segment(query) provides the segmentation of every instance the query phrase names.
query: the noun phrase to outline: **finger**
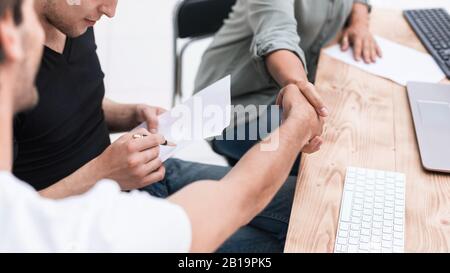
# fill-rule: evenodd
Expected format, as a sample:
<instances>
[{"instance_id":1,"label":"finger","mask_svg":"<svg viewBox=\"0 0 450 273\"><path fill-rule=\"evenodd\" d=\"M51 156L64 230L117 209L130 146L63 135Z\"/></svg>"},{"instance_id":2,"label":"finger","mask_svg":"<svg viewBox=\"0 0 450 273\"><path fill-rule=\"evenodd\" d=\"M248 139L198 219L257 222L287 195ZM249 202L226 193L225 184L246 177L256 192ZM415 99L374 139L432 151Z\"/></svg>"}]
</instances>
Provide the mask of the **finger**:
<instances>
[{"instance_id":1,"label":"finger","mask_svg":"<svg viewBox=\"0 0 450 273\"><path fill-rule=\"evenodd\" d=\"M144 186L158 182L162 181L164 179L166 170L165 169L164 165L162 165L159 169L154 172L151 173L144 178L143 177L142 182L143 186Z\"/></svg>"},{"instance_id":2,"label":"finger","mask_svg":"<svg viewBox=\"0 0 450 273\"><path fill-rule=\"evenodd\" d=\"M146 136L150 135L150 132L145 128L138 128L133 130L128 134L124 135L124 137L131 139L133 139L133 135L139 135Z\"/></svg>"},{"instance_id":3,"label":"finger","mask_svg":"<svg viewBox=\"0 0 450 273\"><path fill-rule=\"evenodd\" d=\"M146 107L148 108L144 108L143 112L145 120L146 120L148 128L151 133L156 133L158 128L159 123L158 125L157 109Z\"/></svg>"},{"instance_id":4,"label":"finger","mask_svg":"<svg viewBox=\"0 0 450 273\"><path fill-rule=\"evenodd\" d=\"M377 60L377 59L378 55L377 57L376 47L374 43L375 42L372 42L371 51L371 55L372 61L374 64Z\"/></svg>"},{"instance_id":5,"label":"finger","mask_svg":"<svg viewBox=\"0 0 450 273\"><path fill-rule=\"evenodd\" d=\"M347 51L349 48L349 39L348 34L344 34L341 40L341 50L343 51Z\"/></svg>"},{"instance_id":6,"label":"finger","mask_svg":"<svg viewBox=\"0 0 450 273\"><path fill-rule=\"evenodd\" d=\"M367 64L371 63L371 49L370 42L368 40L364 40L363 45L363 58L365 63Z\"/></svg>"},{"instance_id":7,"label":"finger","mask_svg":"<svg viewBox=\"0 0 450 273\"><path fill-rule=\"evenodd\" d=\"M322 136L324 131L325 119L321 117L319 117L319 122L320 126L319 126L317 134L318 136ZM323 143L323 139L321 137L321 139Z\"/></svg>"},{"instance_id":8,"label":"finger","mask_svg":"<svg viewBox=\"0 0 450 273\"><path fill-rule=\"evenodd\" d=\"M362 52L362 46L363 48L362 40L358 38L357 38L354 43L353 54L354 52L354 58L356 61L360 61L361 60Z\"/></svg>"},{"instance_id":9,"label":"finger","mask_svg":"<svg viewBox=\"0 0 450 273\"><path fill-rule=\"evenodd\" d=\"M323 140L321 136L316 136L309 142L314 144L317 145L321 145L323 141Z\"/></svg>"},{"instance_id":10,"label":"finger","mask_svg":"<svg viewBox=\"0 0 450 273\"><path fill-rule=\"evenodd\" d=\"M276 105L282 106L284 95L286 89L284 88L283 88L278 95L276 101Z\"/></svg>"},{"instance_id":11,"label":"finger","mask_svg":"<svg viewBox=\"0 0 450 273\"><path fill-rule=\"evenodd\" d=\"M372 58L374 63L377 62L377 61L379 57L377 53L377 51L375 45L373 45L372 52Z\"/></svg>"},{"instance_id":12,"label":"finger","mask_svg":"<svg viewBox=\"0 0 450 273\"><path fill-rule=\"evenodd\" d=\"M167 109L160 107L155 107L157 111L157 115L163 114L164 113L168 111Z\"/></svg>"},{"instance_id":13,"label":"finger","mask_svg":"<svg viewBox=\"0 0 450 273\"><path fill-rule=\"evenodd\" d=\"M162 161L158 158L152 160L147 163L142 167L145 174L145 176L147 176L156 171L160 169L163 165Z\"/></svg>"},{"instance_id":14,"label":"finger","mask_svg":"<svg viewBox=\"0 0 450 273\"><path fill-rule=\"evenodd\" d=\"M328 108L326 106L321 97L317 91L314 85L306 81L301 81L303 82L298 82L297 86L302 93L307 99L311 105L315 108L317 113L321 116L326 118L329 114Z\"/></svg>"},{"instance_id":15,"label":"finger","mask_svg":"<svg viewBox=\"0 0 450 273\"><path fill-rule=\"evenodd\" d=\"M134 147L134 151L138 151L140 152L148 150L154 148L159 148L159 144L160 145L164 144L166 140L165 139L162 135L156 134L151 134L147 136L142 138L136 139L133 142Z\"/></svg>"},{"instance_id":16,"label":"finger","mask_svg":"<svg viewBox=\"0 0 450 273\"><path fill-rule=\"evenodd\" d=\"M156 160L159 160L159 146L155 147L155 148L144 151L137 153L131 155L129 160L128 161L128 167L131 168L136 168L140 170L141 170L141 175L142 176L146 176L149 172L144 169L146 165ZM142 170L143 168L144 170L143 172Z\"/></svg>"},{"instance_id":17,"label":"finger","mask_svg":"<svg viewBox=\"0 0 450 273\"><path fill-rule=\"evenodd\" d=\"M320 143L321 142L320 137L314 137L314 138L310 140L310 142L306 145L305 146L303 150L305 152L314 150Z\"/></svg>"},{"instance_id":18,"label":"finger","mask_svg":"<svg viewBox=\"0 0 450 273\"><path fill-rule=\"evenodd\" d=\"M307 145L302 149L302 153L309 154L311 154L315 152L315 147L313 147L313 146L309 144Z\"/></svg>"},{"instance_id":19,"label":"finger","mask_svg":"<svg viewBox=\"0 0 450 273\"><path fill-rule=\"evenodd\" d=\"M143 150L140 154L140 156L142 160L141 162L144 164L146 164L158 158L160 154L160 147L158 146L155 147L144 151Z\"/></svg>"},{"instance_id":20,"label":"finger","mask_svg":"<svg viewBox=\"0 0 450 273\"><path fill-rule=\"evenodd\" d=\"M377 42L378 41L374 41L376 53L377 53L378 57L382 58L383 56L382 51Z\"/></svg>"},{"instance_id":21,"label":"finger","mask_svg":"<svg viewBox=\"0 0 450 273\"><path fill-rule=\"evenodd\" d=\"M322 144L322 140L320 137L316 137L312 140L311 140L309 144L305 146L302 150L302 152L309 154L314 153L320 150L320 148Z\"/></svg>"},{"instance_id":22,"label":"finger","mask_svg":"<svg viewBox=\"0 0 450 273\"><path fill-rule=\"evenodd\" d=\"M310 154L313 154L319 151L320 151L321 147L319 146L316 146L312 147L302 153Z\"/></svg>"},{"instance_id":23,"label":"finger","mask_svg":"<svg viewBox=\"0 0 450 273\"><path fill-rule=\"evenodd\" d=\"M283 104L284 96L287 91L293 89L296 91L298 91L299 87L297 85L293 84L289 84L282 88L276 100L276 104L280 106L284 105Z\"/></svg>"}]
</instances>

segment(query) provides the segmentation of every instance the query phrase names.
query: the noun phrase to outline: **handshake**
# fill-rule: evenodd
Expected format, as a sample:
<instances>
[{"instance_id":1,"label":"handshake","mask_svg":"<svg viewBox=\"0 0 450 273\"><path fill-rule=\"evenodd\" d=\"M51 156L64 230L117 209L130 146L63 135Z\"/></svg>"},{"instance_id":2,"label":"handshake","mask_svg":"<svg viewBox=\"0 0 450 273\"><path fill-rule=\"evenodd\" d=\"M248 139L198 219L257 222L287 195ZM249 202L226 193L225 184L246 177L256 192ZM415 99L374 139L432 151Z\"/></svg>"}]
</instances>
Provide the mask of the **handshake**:
<instances>
[{"instance_id":1,"label":"handshake","mask_svg":"<svg viewBox=\"0 0 450 273\"><path fill-rule=\"evenodd\" d=\"M131 190L141 188L163 180L165 176L165 168L160 158L160 145L167 145L168 143L164 136L156 133L158 125L157 122L157 116L163 112L161 109L155 109L148 106L140 105L138 111L141 115L138 121L146 121L149 125L149 131L143 128L138 129L124 135L107 148L102 154L93 161L96 178L99 180L105 178L117 181L123 190ZM307 82L296 82L298 83L288 85L282 89L277 99L277 104L281 106L283 110L283 120L292 124L292 128L298 129L297 135L301 136L301 139L310 141L303 147L302 152L307 153L313 153L319 150L323 142L321 137L323 129L324 118L328 113L316 91L313 85ZM294 140L301 141L300 138Z\"/></svg>"},{"instance_id":2,"label":"handshake","mask_svg":"<svg viewBox=\"0 0 450 273\"><path fill-rule=\"evenodd\" d=\"M283 110L283 120L286 121L288 120L295 123L297 128L305 133L309 141L307 145L303 147L302 152L310 154L319 151L321 146L323 143L322 134L323 132L324 118L328 116L328 111L317 92L313 84L302 81L294 84L290 84L282 89L277 99L277 103Z\"/></svg>"}]
</instances>

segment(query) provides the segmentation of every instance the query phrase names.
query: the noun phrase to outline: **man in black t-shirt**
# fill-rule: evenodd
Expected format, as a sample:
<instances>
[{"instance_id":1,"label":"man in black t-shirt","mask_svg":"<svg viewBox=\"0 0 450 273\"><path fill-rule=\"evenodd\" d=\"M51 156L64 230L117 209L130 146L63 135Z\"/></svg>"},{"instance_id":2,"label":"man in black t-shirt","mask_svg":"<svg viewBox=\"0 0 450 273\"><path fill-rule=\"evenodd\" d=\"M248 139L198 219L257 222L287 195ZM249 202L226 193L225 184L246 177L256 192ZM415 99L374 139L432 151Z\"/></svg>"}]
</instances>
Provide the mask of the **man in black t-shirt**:
<instances>
[{"instance_id":1,"label":"man in black t-shirt","mask_svg":"<svg viewBox=\"0 0 450 273\"><path fill-rule=\"evenodd\" d=\"M151 131L157 128L157 115L163 112L161 108L138 104L119 104L105 98L104 77L96 51L93 26L98 19L104 14L109 17L114 16L116 1L107 1L101 5L91 0L77 6L69 6L66 1L36 1L36 8L46 33L44 53L36 82L40 97L40 104L33 110L17 115L14 122L15 156L13 173L19 178L29 183L44 196L51 198L60 198L87 192L99 179L108 178L118 181L124 191L139 188L164 179L165 169L158 157L158 140L150 136L143 147L134 147L129 136L124 136L110 146L109 133L129 131L141 123L146 121Z\"/></svg>"}]
</instances>

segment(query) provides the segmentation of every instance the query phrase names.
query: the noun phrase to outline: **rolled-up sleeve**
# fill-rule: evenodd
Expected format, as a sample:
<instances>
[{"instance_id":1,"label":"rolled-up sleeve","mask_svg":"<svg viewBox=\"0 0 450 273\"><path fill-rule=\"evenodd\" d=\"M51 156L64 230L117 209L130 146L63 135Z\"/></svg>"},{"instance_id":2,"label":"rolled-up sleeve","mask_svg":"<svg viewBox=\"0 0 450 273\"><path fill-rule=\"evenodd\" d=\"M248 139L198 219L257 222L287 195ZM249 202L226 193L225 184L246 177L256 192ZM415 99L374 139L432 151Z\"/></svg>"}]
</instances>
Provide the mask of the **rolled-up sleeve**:
<instances>
[{"instance_id":1,"label":"rolled-up sleeve","mask_svg":"<svg viewBox=\"0 0 450 273\"><path fill-rule=\"evenodd\" d=\"M354 0L355 3L362 3L368 5L370 5L370 0Z\"/></svg>"},{"instance_id":2,"label":"rolled-up sleeve","mask_svg":"<svg viewBox=\"0 0 450 273\"><path fill-rule=\"evenodd\" d=\"M251 47L252 54L257 64L265 71L264 57L273 52L279 50L288 50L296 54L301 60L306 70L306 63L304 51L300 47L300 37L297 31L297 22L295 16L295 10L294 0L248 0L247 16L254 35Z\"/></svg>"}]
</instances>

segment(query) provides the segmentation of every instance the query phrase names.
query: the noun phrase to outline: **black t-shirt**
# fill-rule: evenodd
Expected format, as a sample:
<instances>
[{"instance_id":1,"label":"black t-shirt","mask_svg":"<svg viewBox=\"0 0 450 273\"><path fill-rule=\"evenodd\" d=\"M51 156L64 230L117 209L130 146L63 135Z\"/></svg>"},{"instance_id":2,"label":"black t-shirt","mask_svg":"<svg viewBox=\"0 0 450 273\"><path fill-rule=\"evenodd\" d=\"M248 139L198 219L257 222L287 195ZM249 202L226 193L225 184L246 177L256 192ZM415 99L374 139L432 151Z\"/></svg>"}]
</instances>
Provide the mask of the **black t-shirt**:
<instances>
[{"instance_id":1,"label":"black t-shirt","mask_svg":"<svg viewBox=\"0 0 450 273\"><path fill-rule=\"evenodd\" d=\"M103 81L104 77L97 55L93 29L91 27L83 36L67 39L63 54L58 53L46 47L36 82L39 92L40 98L38 106L31 111L17 115L14 122L14 129L15 157L13 171L14 175L33 186L37 190L41 190L68 176L104 151L110 145L109 132L105 120L102 105L105 91Z\"/></svg>"}]
</instances>

